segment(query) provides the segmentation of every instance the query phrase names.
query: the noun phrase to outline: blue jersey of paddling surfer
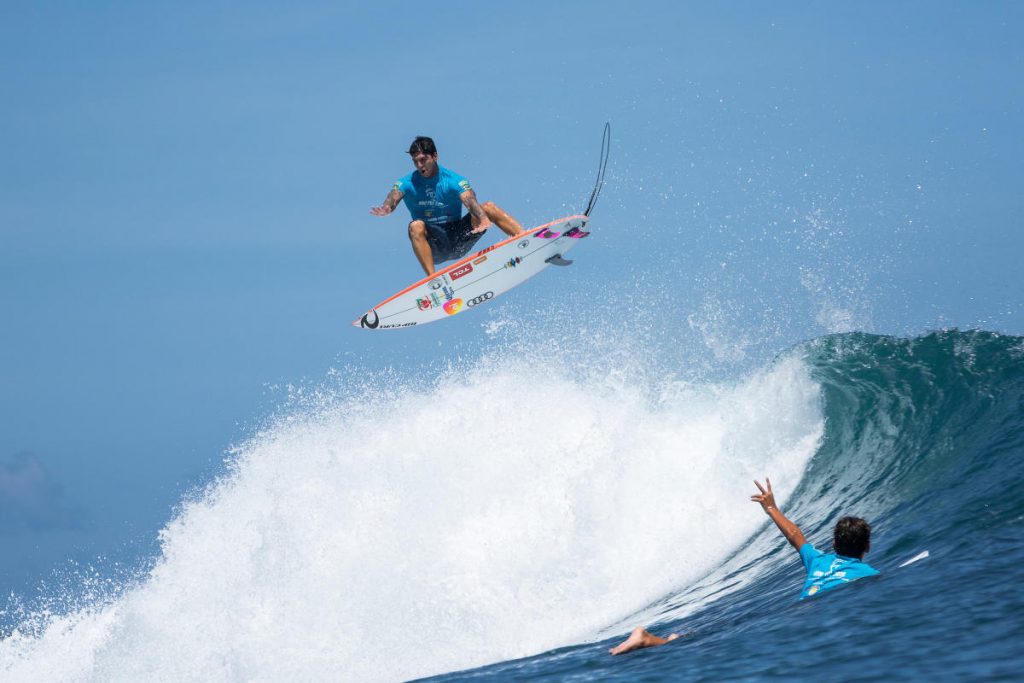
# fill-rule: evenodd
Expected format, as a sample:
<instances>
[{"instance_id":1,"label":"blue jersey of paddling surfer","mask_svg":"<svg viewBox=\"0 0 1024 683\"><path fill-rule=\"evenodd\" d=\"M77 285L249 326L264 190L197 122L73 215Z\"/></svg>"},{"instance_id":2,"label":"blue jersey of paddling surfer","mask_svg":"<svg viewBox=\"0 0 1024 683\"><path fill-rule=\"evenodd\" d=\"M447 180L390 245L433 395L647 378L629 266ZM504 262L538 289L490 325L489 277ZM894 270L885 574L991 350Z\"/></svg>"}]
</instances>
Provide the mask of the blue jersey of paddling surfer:
<instances>
[{"instance_id":1,"label":"blue jersey of paddling surfer","mask_svg":"<svg viewBox=\"0 0 1024 683\"><path fill-rule=\"evenodd\" d=\"M393 212L400 201L404 201L412 217L408 227L408 233L415 256L428 276L434 273L435 265L465 256L493 222L510 237L523 232L521 225L507 213L492 202L479 203L469 181L459 174L438 164L438 156L434 141L430 137L419 136L412 143L408 151L416 170L397 181L381 205L370 210L373 215L386 216ZM462 216L463 205L469 212Z\"/></svg>"}]
</instances>

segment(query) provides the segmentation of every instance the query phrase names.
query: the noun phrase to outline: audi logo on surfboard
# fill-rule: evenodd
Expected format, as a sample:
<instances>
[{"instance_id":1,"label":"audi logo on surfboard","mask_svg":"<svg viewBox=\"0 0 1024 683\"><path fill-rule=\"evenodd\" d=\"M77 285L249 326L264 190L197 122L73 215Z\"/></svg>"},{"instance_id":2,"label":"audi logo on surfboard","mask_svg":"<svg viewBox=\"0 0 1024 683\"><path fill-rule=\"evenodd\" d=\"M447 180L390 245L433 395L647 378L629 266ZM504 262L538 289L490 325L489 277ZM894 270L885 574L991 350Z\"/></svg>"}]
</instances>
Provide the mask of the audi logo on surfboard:
<instances>
[{"instance_id":1,"label":"audi logo on surfboard","mask_svg":"<svg viewBox=\"0 0 1024 683\"><path fill-rule=\"evenodd\" d=\"M494 297L494 293L491 290L485 293L473 298L468 301L466 305L470 307L477 305L489 300Z\"/></svg>"}]
</instances>

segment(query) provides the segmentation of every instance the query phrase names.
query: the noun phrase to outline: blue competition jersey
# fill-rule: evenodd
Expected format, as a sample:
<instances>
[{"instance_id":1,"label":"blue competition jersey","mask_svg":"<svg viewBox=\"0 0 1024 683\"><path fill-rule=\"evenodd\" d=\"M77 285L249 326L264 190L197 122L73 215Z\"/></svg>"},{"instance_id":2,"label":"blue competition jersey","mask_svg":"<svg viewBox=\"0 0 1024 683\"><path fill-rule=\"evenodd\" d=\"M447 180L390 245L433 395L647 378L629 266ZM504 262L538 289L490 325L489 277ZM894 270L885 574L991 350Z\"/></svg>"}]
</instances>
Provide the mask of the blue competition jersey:
<instances>
[{"instance_id":1,"label":"blue competition jersey","mask_svg":"<svg viewBox=\"0 0 1024 683\"><path fill-rule=\"evenodd\" d=\"M799 553L807 573L807 578L801 595L801 599L814 595L820 592L830 590L840 585L862 578L879 574L879 572L861 560L838 555L833 553L827 554L820 552L809 543L805 543L800 549Z\"/></svg>"},{"instance_id":2,"label":"blue competition jersey","mask_svg":"<svg viewBox=\"0 0 1024 683\"><path fill-rule=\"evenodd\" d=\"M392 188L403 193L403 200L414 220L424 220L428 225L439 226L461 219L463 205L460 199L460 195L471 188L469 181L464 177L439 165L437 174L430 178L425 178L417 170L397 181Z\"/></svg>"}]
</instances>

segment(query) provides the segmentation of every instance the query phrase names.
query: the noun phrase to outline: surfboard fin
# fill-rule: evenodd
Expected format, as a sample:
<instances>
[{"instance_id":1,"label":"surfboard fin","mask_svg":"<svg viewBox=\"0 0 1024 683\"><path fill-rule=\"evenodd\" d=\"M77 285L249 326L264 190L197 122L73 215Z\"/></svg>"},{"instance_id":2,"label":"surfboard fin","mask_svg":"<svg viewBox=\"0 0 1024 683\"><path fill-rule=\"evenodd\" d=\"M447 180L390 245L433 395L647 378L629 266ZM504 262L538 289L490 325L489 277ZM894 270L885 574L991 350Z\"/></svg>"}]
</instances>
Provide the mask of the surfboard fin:
<instances>
[{"instance_id":1,"label":"surfboard fin","mask_svg":"<svg viewBox=\"0 0 1024 683\"><path fill-rule=\"evenodd\" d=\"M548 258L544 261L552 265L561 266L567 266L571 265L574 261L565 259L560 254L556 254Z\"/></svg>"}]
</instances>

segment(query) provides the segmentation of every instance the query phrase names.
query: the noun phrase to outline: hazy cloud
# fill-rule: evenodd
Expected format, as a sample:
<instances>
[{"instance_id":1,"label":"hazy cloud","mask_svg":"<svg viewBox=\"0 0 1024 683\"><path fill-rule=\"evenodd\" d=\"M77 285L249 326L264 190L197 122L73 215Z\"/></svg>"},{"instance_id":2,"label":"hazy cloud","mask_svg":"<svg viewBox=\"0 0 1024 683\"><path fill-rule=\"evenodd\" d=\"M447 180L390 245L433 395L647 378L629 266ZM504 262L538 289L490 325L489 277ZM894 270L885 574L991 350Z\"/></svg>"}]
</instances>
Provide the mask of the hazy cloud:
<instances>
[{"instance_id":1,"label":"hazy cloud","mask_svg":"<svg viewBox=\"0 0 1024 683\"><path fill-rule=\"evenodd\" d=\"M46 467L36 456L30 453L19 453L14 456L0 459L0 534L6 535L23 531L71 530L84 528L84 515L82 509L68 500L60 486Z\"/></svg>"}]
</instances>

